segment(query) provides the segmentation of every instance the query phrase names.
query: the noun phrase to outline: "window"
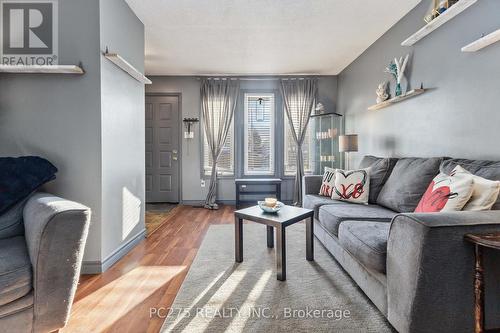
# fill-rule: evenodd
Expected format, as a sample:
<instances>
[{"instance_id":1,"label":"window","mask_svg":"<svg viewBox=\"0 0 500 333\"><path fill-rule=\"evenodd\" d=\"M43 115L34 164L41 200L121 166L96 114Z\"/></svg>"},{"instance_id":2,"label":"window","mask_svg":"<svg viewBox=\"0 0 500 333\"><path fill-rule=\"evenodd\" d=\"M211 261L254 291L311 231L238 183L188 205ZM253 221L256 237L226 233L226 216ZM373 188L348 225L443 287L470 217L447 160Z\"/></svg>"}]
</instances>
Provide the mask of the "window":
<instances>
[{"instance_id":1,"label":"window","mask_svg":"<svg viewBox=\"0 0 500 333\"><path fill-rule=\"evenodd\" d=\"M284 149L284 171L285 175L295 175L297 169L296 162L297 151L296 150L296 145L293 138L292 132L287 115L286 110L284 110ZM313 154L314 148L309 126L308 126L302 147L304 163L304 173L313 173ZM296 107L294 104L290 105L292 117L293 126L298 126L299 119Z\"/></svg>"},{"instance_id":2,"label":"window","mask_svg":"<svg viewBox=\"0 0 500 333\"><path fill-rule=\"evenodd\" d=\"M244 171L245 175L274 175L275 171L274 154L274 128L275 118L274 114L275 108L275 99L274 94L245 94L244 103L244 117L245 121L244 132Z\"/></svg>"},{"instance_id":3,"label":"window","mask_svg":"<svg viewBox=\"0 0 500 333\"><path fill-rule=\"evenodd\" d=\"M218 160L217 167L218 174L225 175L234 175L234 116L233 119L230 130L229 130L226 141L222 149L221 154ZM204 137L203 154L203 167L205 175L211 175L213 161L207 139L205 133ZM221 102L214 101L214 110L220 110L220 106ZM217 126L214 131L218 131ZM218 122L215 121L216 127ZM214 117L217 119L217 115Z\"/></svg>"}]
</instances>

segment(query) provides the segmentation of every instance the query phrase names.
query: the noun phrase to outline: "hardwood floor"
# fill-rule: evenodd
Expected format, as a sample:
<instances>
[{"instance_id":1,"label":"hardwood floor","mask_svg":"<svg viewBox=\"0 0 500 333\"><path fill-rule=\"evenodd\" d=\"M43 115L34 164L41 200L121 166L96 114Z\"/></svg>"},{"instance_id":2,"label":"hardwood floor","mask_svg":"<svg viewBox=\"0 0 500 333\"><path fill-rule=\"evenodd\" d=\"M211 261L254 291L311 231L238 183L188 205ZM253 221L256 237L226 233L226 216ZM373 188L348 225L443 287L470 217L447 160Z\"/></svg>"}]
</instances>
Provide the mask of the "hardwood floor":
<instances>
[{"instance_id":1,"label":"hardwood floor","mask_svg":"<svg viewBox=\"0 0 500 333\"><path fill-rule=\"evenodd\" d=\"M98 275L83 275L80 279L69 322L62 332L159 332L164 319L156 316L150 317L150 308L168 308L172 304L179 289L201 244L208 227L213 224L234 223L234 206L222 206L218 211L214 211L186 206L180 206L169 216L169 220L151 236L141 243L105 273Z\"/></svg>"}]
</instances>

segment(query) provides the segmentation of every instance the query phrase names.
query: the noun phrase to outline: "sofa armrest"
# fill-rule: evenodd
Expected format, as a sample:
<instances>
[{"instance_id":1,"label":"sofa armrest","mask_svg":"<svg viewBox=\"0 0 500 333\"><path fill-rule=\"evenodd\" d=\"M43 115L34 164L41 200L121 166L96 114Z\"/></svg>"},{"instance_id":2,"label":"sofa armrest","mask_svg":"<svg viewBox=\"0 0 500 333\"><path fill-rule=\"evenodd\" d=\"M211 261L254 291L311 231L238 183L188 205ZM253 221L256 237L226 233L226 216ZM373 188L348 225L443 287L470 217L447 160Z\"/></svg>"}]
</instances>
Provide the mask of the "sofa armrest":
<instances>
[{"instance_id":1,"label":"sofa armrest","mask_svg":"<svg viewBox=\"0 0 500 333\"><path fill-rule=\"evenodd\" d=\"M302 180L302 184L303 198L305 195L312 194L318 194L320 190L322 182L322 175L304 175Z\"/></svg>"},{"instance_id":2,"label":"sofa armrest","mask_svg":"<svg viewBox=\"0 0 500 333\"><path fill-rule=\"evenodd\" d=\"M473 245L464 240L464 235L468 233L500 232L500 211L489 211L487 212L464 212L413 214L399 214L393 220L389 236L387 250L387 272L388 318L392 325L400 332L473 332L474 324L473 310L474 306L474 252ZM500 290L500 256L498 251L486 250L485 255L488 259L486 263L486 285L491 287L486 294L497 295ZM496 297L487 298L487 307L496 311L500 308L500 299ZM490 316L490 325L498 325L499 317Z\"/></svg>"},{"instance_id":3,"label":"sofa armrest","mask_svg":"<svg viewBox=\"0 0 500 333\"><path fill-rule=\"evenodd\" d=\"M26 242L33 269L34 319L34 332L47 332L60 329L66 324L70 311L79 278L84 247L88 232L90 217L90 209L80 204L44 193L37 193L28 200L23 212Z\"/></svg>"}]
</instances>

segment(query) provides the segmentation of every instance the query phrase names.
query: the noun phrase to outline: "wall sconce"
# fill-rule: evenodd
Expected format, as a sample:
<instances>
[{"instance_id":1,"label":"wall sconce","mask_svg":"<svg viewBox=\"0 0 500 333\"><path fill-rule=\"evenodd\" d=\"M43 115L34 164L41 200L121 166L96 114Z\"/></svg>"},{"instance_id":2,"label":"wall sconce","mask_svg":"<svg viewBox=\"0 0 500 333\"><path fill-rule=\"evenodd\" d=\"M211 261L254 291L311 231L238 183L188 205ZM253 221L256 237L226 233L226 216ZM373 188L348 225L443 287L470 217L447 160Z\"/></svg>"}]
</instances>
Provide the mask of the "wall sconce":
<instances>
[{"instance_id":1,"label":"wall sconce","mask_svg":"<svg viewBox=\"0 0 500 333\"><path fill-rule=\"evenodd\" d=\"M185 118L184 117L183 122L186 127L187 131L185 132L184 133L184 138L187 139L193 139L194 137L194 131L192 130L192 126L200 121L199 120L198 118Z\"/></svg>"}]
</instances>

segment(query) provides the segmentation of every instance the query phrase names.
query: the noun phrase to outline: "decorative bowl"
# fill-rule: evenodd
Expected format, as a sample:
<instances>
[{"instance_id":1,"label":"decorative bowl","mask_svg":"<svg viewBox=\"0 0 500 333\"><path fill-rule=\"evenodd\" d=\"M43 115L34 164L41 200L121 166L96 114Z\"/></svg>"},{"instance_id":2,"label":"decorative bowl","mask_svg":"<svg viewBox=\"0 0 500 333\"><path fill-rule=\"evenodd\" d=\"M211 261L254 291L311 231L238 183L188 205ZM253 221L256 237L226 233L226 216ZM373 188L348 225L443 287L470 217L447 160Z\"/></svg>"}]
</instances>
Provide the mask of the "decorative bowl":
<instances>
[{"instance_id":1,"label":"decorative bowl","mask_svg":"<svg viewBox=\"0 0 500 333\"><path fill-rule=\"evenodd\" d=\"M258 201L258 206L266 213L276 213L284 206L285 206L282 202L278 201L277 202L275 206L273 207L266 206L265 201Z\"/></svg>"}]
</instances>

